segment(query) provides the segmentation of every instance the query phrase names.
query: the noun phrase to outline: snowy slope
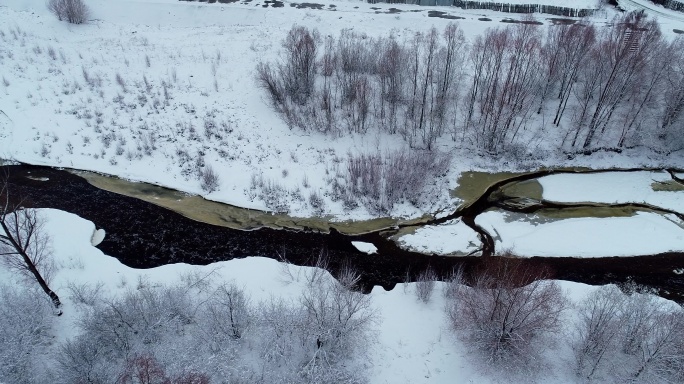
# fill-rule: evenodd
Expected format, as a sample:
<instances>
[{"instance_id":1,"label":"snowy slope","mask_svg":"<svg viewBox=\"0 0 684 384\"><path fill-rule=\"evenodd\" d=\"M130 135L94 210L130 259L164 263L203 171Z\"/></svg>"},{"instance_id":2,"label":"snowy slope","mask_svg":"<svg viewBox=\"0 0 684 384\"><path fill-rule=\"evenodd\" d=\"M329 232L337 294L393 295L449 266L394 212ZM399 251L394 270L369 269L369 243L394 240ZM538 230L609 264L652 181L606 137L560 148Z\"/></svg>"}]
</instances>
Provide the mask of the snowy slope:
<instances>
[{"instance_id":1,"label":"snowy slope","mask_svg":"<svg viewBox=\"0 0 684 384\"><path fill-rule=\"evenodd\" d=\"M328 175L340 172L340 163L351 153L385 151L407 146L399 136L376 132L337 139L290 129L269 107L264 92L256 87L254 65L261 60L273 60L280 49L280 41L294 23L318 29L323 37L351 26L355 31L374 36L391 34L401 39L434 26L441 30L450 20L428 17L426 7L402 5L400 14L387 14L390 5L342 2L322 10L265 7L255 3L211 4L161 0L88 1L93 14L88 25L67 25L50 16L42 0L5 0L0 6L0 155L26 162L98 171L134 180L151 182L236 205L265 209L265 202L256 198L253 187L257 179L282 187L290 196L290 212L301 217L315 213L305 200L312 193L324 194L328 187ZM500 166L467 151L458 151L447 136L438 146L455 154L450 177L434 186L439 192L422 207L399 206L391 213L395 216L419 216L422 211L434 211L452 204L445 190L453 186L460 170L479 168L491 169ZM511 14L436 7L465 18L458 21L469 39L496 25ZM639 164L653 161L628 154L602 157L598 154L590 159L576 159L576 164ZM207 194L200 187L199 170L209 164L220 177L219 190ZM326 198L325 212L341 218L366 218L372 215L362 208L350 211ZM539 163L555 164L560 160L552 155ZM485 13L493 22L478 21Z\"/></svg>"},{"instance_id":2,"label":"snowy slope","mask_svg":"<svg viewBox=\"0 0 684 384\"><path fill-rule=\"evenodd\" d=\"M445 299L442 294L443 284L438 282L431 301L427 304L419 301L413 293L416 285L399 286L388 292L377 286L371 293L372 305L377 309L380 321L375 328L375 341L369 343L367 361L361 362L373 384L392 383L444 383L539 382L560 383L577 382L567 362L569 350L564 344L553 347L545 356L549 369L543 370L536 378L522 377L510 372L501 372L479 365L450 330L444 312ZM69 284L102 284L102 294L114 296L122 295L130 288L142 283L152 285L180 283L185 276L195 273L200 276L210 275L218 282L233 282L244 289L254 302L276 298L295 299L305 287L304 279L284 279L284 266L271 259L255 257L216 263L206 266L175 264L144 270L136 270L124 266L115 259L105 255L90 243L95 228L92 223L69 213L44 208L41 213L47 222L44 230L52 236L55 262L60 267L51 284L64 303L64 315L58 318L55 333L57 344L76 335L74 325L80 315L79 307L72 301L67 288ZM576 303L596 288L581 284L562 282L562 287ZM4 282L14 281L14 277L0 263L0 276ZM289 276L299 276L308 268L288 266ZM573 318L569 312L567 319Z\"/></svg>"}]
</instances>

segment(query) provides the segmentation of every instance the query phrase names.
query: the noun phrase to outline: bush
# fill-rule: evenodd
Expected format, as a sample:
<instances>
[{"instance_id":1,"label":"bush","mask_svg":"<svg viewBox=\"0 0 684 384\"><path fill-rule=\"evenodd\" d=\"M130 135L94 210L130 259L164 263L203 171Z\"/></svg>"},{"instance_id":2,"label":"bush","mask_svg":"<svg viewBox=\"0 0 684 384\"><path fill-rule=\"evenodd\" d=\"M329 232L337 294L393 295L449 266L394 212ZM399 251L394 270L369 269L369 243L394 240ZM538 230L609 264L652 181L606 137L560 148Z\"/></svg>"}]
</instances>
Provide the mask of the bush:
<instances>
[{"instance_id":1,"label":"bush","mask_svg":"<svg viewBox=\"0 0 684 384\"><path fill-rule=\"evenodd\" d=\"M356 348L364 344L370 327L375 320L376 313L369 296L356 291L360 277L355 271L348 267L344 267L336 280L323 278L324 276L315 277L308 276L308 288L299 299L304 311L304 336L313 350L313 360L320 358L329 362L350 356Z\"/></svg>"},{"instance_id":2,"label":"bush","mask_svg":"<svg viewBox=\"0 0 684 384\"><path fill-rule=\"evenodd\" d=\"M416 284L416 295L419 300L425 303L429 302L432 295L434 289L435 283L438 278L434 270L430 267L419 274Z\"/></svg>"},{"instance_id":3,"label":"bush","mask_svg":"<svg viewBox=\"0 0 684 384\"><path fill-rule=\"evenodd\" d=\"M49 0L47 6L50 11L57 16L60 21L64 20L72 24L81 24L86 22L89 15L89 9L83 1L84 0Z\"/></svg>"},{"instance_id":4,"label":"bush","mask_svg":"<svg viewBox=\"0 0 684 384\"><path fill-rule=\"evenodd\" d=\"M213 169L209 164L200 173L201 182L201 186L202 190L208 193L214 192L214 191L218 190L220 183L219 177L217 173Z\"/></svg>"},{"instance_id":5,"label":"bush","mask_svg":"<svg viewBox=\"0 0 684 384\"><path fill-rule=\"evenodd\" d=\"M634 381L641 382L681 382L684 376L684 310L649 294L632 293L627 296L614 286L605 286L592 293L579 304L579 319L570 344L574 353L577 375L585 379L605 381L613 377L622 382Z\"/></svg>"},{"instance_id":6,"label":"bush","mask_svg":"<svg viewBox=\"0 0 684 384\"><path fill-rule=\"evenodd\" d=\"M344 174L346 191L345 195L353 200L361 200L366 207L373 211L380 213L389 213L395 205L406 201L418 207L428 179L440 177L448 171L450 160L449 155L434 151L395 150L383 156L376 154L349 155L347 162L346 173Z\"/></svg>"},{"instance_id":7,"label":"bush","mask_svg":"<svg viewBox=\"0 0 684 384\"><path fill-rule=\"evenodd\" d=\"M524 368L525 364L538 358L542 336L559 331L560 315L567 307L567 301L558 284L554 281L544 280L548 275L543 272L537 271L507 258L502 260L491 261L489 265L470 282L472 288L462 285L453 290L452 303L446 307L452 324L466 344L477 352L481 353L487 362L498 362Z\"/></svg>"},{"instance_id":8,"label":"bush","mask_svg":"<svg viewBox=\"0 0 684 384\"><path fill-rule=\"evenodd\" d=\"M21 383L38 382L44 367L44 351L52 343L54 336L52 328L54 322L50 302L44 299L43 293L20 285L5 285L3 282L0 286L0 337L0 380L9 383Z\"/></svg>"}]
</instances>

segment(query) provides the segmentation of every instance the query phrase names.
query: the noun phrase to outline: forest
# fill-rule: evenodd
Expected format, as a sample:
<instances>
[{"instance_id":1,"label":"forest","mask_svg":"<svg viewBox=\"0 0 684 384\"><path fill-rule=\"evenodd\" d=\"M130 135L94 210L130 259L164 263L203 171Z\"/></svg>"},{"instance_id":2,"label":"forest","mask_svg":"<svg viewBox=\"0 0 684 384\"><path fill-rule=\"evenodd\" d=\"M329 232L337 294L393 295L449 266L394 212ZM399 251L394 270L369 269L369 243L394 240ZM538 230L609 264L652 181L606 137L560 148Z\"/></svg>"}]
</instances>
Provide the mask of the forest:
<instances>
[{"instance_id":1,"label":"forest","mask_svg":"<svg viewBox=\"0 0 684 384\"><path fill-rule=\"evenodd\" d=\"M682 38L668 39L663 36L657 22L640 11L619 14L605 27L581 21L570 24L559 23L543 31L531 15L508 27L489 29L468 43L458 23L451 23L442 32L435 29L401 39L393 35L375 38L345 28L338 36L321 36L318 31L294 25L282 43L282 51L277 61L258 63L257 76L259 85L266 90L272 106L292 128L321 132L334 136L363 133L376 129L401 136L412 148L432 150L442 138L450 138L454 147L474 149L485 154L513 153L517 156L529 156L540 142L568 153L592 152L601 149L619 152L626 148L642 147L663 154L682 150L682 109L684 105L684 42Z\"/></svg>"}]
</instances>

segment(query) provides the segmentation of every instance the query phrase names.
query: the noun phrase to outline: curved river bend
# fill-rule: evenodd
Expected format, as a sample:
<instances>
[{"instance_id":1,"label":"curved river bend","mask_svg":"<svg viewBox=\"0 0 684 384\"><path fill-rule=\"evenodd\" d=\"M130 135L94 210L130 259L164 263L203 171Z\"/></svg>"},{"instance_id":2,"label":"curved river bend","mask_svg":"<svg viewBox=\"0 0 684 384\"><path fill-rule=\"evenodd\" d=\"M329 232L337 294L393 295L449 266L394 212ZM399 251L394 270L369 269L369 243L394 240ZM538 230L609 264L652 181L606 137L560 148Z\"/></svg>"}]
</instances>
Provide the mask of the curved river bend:
<instances>
[{"instance_id":1,"label":"curved river bend","mask_svg":"<svg viewBox=\"0 0 684 384\"><path fill-rule=\"evenodd\" d=\"M105 253L116 258L130 267L147 268L173 263L207 264L218 261L251 256L260 256L283 259L298 265L313 265L321 251L328 252L330 270L334 275L344 263L349 263L360 272L362 288L368 292L375 284L390 289L408 277L412 279L430 266L443 278L456 268L462 267L466 275L499 258L490 256L495 251L492 237L474 223L474 218L487 209L494 207L514 212L536 212L549 209L582 209L586 204L555 205L542 201L531 204L517 204L516 190L530 188L519 183L556 173L585 172L580 170L544 170L528 174L513 175L491 183L480 194L472 192L472 198L449 216L437 219L427 217L409 222L383 219L360 223L329 224L319 219L278 219L269 225L300 228L296 229L263 227L263 212L253 211L248 220L235 220L233 214L215 214L213 224L191 219L170 209L136 198L94 187L83 177L63 170L27 165L3 166L8 171L12 198L24 198L23 205L38 208L53 208L75 213L107 231L107 237L98 247ZM592 284L634 282L654 289L662 296L684 304L684 276L673 273L675 269L684 268L684 253L673 252L646 256L587 258L555 257L535 257L515 258L515 262L550 270L553 278ZM402 228L442 223L457 217L477 231L482 241L481 256L447 256L427 255L402 249L389 238ZM377 254L368 255L359 251L352 245L352 241L372 242L378 249ZM649 210L658 208L630 203L625 209ZM168 200L177 201L177 192L161 189Z\"/></svg>"}]
</instances>

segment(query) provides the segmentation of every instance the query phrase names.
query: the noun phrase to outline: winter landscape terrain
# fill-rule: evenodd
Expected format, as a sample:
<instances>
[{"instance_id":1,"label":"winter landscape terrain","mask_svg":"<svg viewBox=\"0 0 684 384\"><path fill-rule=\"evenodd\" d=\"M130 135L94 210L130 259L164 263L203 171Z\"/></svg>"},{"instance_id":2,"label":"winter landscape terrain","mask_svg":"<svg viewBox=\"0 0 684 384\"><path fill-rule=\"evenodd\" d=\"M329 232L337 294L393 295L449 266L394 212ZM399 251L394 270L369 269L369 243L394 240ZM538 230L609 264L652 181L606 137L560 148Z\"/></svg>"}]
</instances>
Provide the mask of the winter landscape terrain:
<instances>
[{"instance_id":1,"label":"winter landscape terrain","mask_svg":"<svg viewBox=\"0 0 684 384\"><path fill-rule=\"evenodd\" d=\"M251 0L212 3L168 0L85 0L89 12L80 24L57 18L43 0L0 0L0 165L5 165L0 183L0 383L550 383L617 382L671 383L684 381L684 260L684 199L684 14L646 0L619 0L617 8L599 1L509 0L506 4L538 4L592 10L584 19L546 14L519 14L481 9L342 1L323 4ZM193 220L246 231L264 227L306 230L332 236L368 260L393 256L386 240L410 257L431 258L482 258L473 268L411 270L389 291L378 285L365 294L354 265L331 259L322 245L304 244L314 252L308 267L291 264L287 250L238 259L229 254L194 265L180 262L136 270L97 248L114 239L94 221L40 203L37 196L17 194L24 184L37 188L50 180L38 177L9 183L11 164L30 164L75 171L97 187L165 207ZM643 288L621 273L592 276L590 271L574 280L616 284L594 285L555 279L561 264L534 264L539 257L621 263L626 257L668 256L662 285ZM155 232L131 222L130 232ZM180 248L168 260L183 260ZM77 198L63 206L79 206Z\"/></svg>"}]
</instances>

